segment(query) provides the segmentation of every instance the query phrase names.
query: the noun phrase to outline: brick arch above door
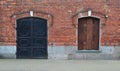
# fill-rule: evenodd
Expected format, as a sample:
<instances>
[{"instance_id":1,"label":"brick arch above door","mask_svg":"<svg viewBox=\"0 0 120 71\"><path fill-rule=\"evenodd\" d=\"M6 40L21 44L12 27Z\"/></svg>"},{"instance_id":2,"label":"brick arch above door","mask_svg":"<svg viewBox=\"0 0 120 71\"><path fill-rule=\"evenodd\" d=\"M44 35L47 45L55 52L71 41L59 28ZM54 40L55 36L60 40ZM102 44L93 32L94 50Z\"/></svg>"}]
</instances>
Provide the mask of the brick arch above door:
<instances>
[{"instance_id":1,"label":"brick arch above door","mask_svg":"<svg viewBox=\"0 0 120 71\"><path fill-rule=\"evenodd\" d=\"M30 10L24 11L24 10L20 12L15 12L15 13L11 15L13 22L14 22L18 19L28 17L36 17L46 19L48 20L48 27L49 27L53 26L54 20L54 16L50 13L43 11L34 10ZM30 11L34 12L33 13L33 16L30 15Z\"/></svg>"}]
</instances>

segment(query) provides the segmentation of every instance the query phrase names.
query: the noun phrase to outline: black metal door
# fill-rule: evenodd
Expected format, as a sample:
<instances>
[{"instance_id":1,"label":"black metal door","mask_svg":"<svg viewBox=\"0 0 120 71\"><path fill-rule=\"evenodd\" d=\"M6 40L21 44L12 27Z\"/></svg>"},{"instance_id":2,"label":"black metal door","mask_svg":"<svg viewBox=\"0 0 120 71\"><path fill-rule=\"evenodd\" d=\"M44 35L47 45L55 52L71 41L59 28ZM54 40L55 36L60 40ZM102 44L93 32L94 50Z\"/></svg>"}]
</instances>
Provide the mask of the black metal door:
<instances>
[{"instance_id":1,"label":"black metal door","mask_svg":"<svg viewBox=\"0 0 120 71\"><path fill-rule=\"evenodd\" d=\"M47 53L47 20L39 18L32 17L28 17L26 18L18 19L17 22L17 58L47 58L48 54Z\"/></svg>"}]
</instances>

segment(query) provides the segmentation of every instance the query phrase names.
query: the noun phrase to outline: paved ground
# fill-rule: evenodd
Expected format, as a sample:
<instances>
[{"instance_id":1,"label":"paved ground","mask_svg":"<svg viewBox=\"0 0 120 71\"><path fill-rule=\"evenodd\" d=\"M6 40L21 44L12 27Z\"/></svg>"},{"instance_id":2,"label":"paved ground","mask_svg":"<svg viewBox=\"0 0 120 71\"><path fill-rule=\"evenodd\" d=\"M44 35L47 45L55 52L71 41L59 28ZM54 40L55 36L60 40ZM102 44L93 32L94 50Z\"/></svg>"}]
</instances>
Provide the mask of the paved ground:
<instances>
[{"instance_id":1,"label":"paved ground","mask_svg":"<svg viewBox=\"0 0 120 71\"><path fill-rule=\"evenodd\" d=\"M0 71L120 71L120 61L116 60L117 61L107 60L85 60L87 61L83 60L47 60L33 59L29 60L31 59L24 59L26 60L20 59L22 60L18 59L0 59Z\"/></svg>"}]
</instances>

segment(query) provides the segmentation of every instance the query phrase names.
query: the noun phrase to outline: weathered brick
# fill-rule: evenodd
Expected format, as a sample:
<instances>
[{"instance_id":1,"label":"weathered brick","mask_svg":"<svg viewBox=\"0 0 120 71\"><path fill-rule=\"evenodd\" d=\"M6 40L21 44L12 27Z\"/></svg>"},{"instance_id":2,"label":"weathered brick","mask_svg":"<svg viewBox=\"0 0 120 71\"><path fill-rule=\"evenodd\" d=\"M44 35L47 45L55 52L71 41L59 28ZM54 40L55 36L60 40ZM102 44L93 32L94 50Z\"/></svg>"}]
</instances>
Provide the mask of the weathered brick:
<instances>
[{"instance_id":1,"label":"weathered brick","mask_svg":"<svg viewBox=\"0 0 120 71\"><path fill-rule=\"evenodd\" d=\"M28 11L32 9L35 11L40 11L52 14L53 15L53 19L54 21L53 26L51 26L49 27L48 32L49 32L49 36L48 40L49 44L53 42L57 45L77 45L76 41L77 36L76 31L77 33L77 28L73 26L72 19L71 17L76 13L79 11L88 9L89 8L90 8L95 11L98 12L105 14L107 14L106 10L107 11L110 10L110 13L107 15L109 16L105 24L105 17L100 14L92 13L93 17L94 16L100 17L101 21L101 27L100 29L102 34L101 35L101 45L120 45L120 35L119 37L120 31L119 27L120 23L120 17L119 19L120 13L120 0L0 0L0 29L7 28L1 31L0 32L0 40L1 43L4 42L4 45L15 45L16 43L15 38L15 21L20 18L27 17L31 16L30 15L29 13L18 15L17 14L16 18L10 17L15 13L19 13ZM48 24L50 25L51 23L51 17L48 15L41 14L35 13L34 16L37 17L44 18L48 20ZM77 24L78 17L77 15L74 19L74 22L76 26ZM84 15L86 15L85 13Z\"/></svg>"}]
</instances>

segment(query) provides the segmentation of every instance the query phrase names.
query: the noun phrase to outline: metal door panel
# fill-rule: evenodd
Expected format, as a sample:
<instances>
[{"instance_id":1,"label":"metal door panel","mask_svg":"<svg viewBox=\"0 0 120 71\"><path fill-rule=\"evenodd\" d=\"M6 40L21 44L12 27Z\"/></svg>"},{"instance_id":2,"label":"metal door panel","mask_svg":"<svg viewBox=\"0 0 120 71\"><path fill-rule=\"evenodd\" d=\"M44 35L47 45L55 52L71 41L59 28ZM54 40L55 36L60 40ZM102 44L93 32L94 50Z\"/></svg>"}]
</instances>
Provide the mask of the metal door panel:
<instances>
[{"instance_id":1,"label":"metal door panel","mask_svg":"<svg viewBox=\"0 0 120 71\"><path fill-rule=\"evenodd\" d=\"M34 48L33 51L33 56L35 57L46 58L47 53L46 52L46 48Z\"/></svg>"},{"instance_id":2,"label":"metal door panel","mask_svg":"<svg viewBox=\"0 0 120 71\"><path fill-rule=\"evenodd\" d=\"M39 46L39 48L44 47L46 48L47 46L47 38L33 38L33 46Z\"/></svg>"},{"instance_id":3,"label":"metal door panel","mask_svg":"<svg viewBox=\"0 0 120 71\"><path fill-rule=\"evenodd\" d=\"M31 45L31 38L18 38L18 39L17 43L19 47L30 47Z\"/></svg>"},{"instance_id":4,"label":"metal door panel","mask_svg":"<svg viewBox=\"0 0 120 71\"><path fill-rule=\"evenodd\" d=\"M20 58L30 58L31 56L31 49L29 48L17 48L17 57Z\"/></svg>"},{"instance_id":5,"label":"metal door panel","mask_svg":"<svg viewBox=\"0 0 120 71\"><path fill-rule=\"evenodd\" d=\"M33 26L33 37L46 37L47 35L46 30L47 32L47 20L46 23L44 19L43 21L41 20L34 20L33 23L34 23ZM45 31L45 32L44 33L44 31Z\"/></svg>"},{"instance_id":6,"label":"metal door panel","mask_svg":"<svg viewBox=\"0 0 120 71\"><path fill-rule=\"evenodd\" d=\"M24 18L17 20L17 58L47 58L47 20L39 18L31 17L27 17L29 18Z\"/></svg>"},{"instance_id":7,"label":"metal door panel","mask_svg":"<svg viewBox=\"0 0 120 71\"><path fill-rule=\"evenodd\" d=\"M30 24L32 23L28 20L27 22L26 20L24 21L22 20L18 22L17 25L17 30L18 28L17 32L17 36L20 37L27 37L31 36L31 31L30 33L31 29L30 30L31 26Z\"/></svg>"}]
</instances>

